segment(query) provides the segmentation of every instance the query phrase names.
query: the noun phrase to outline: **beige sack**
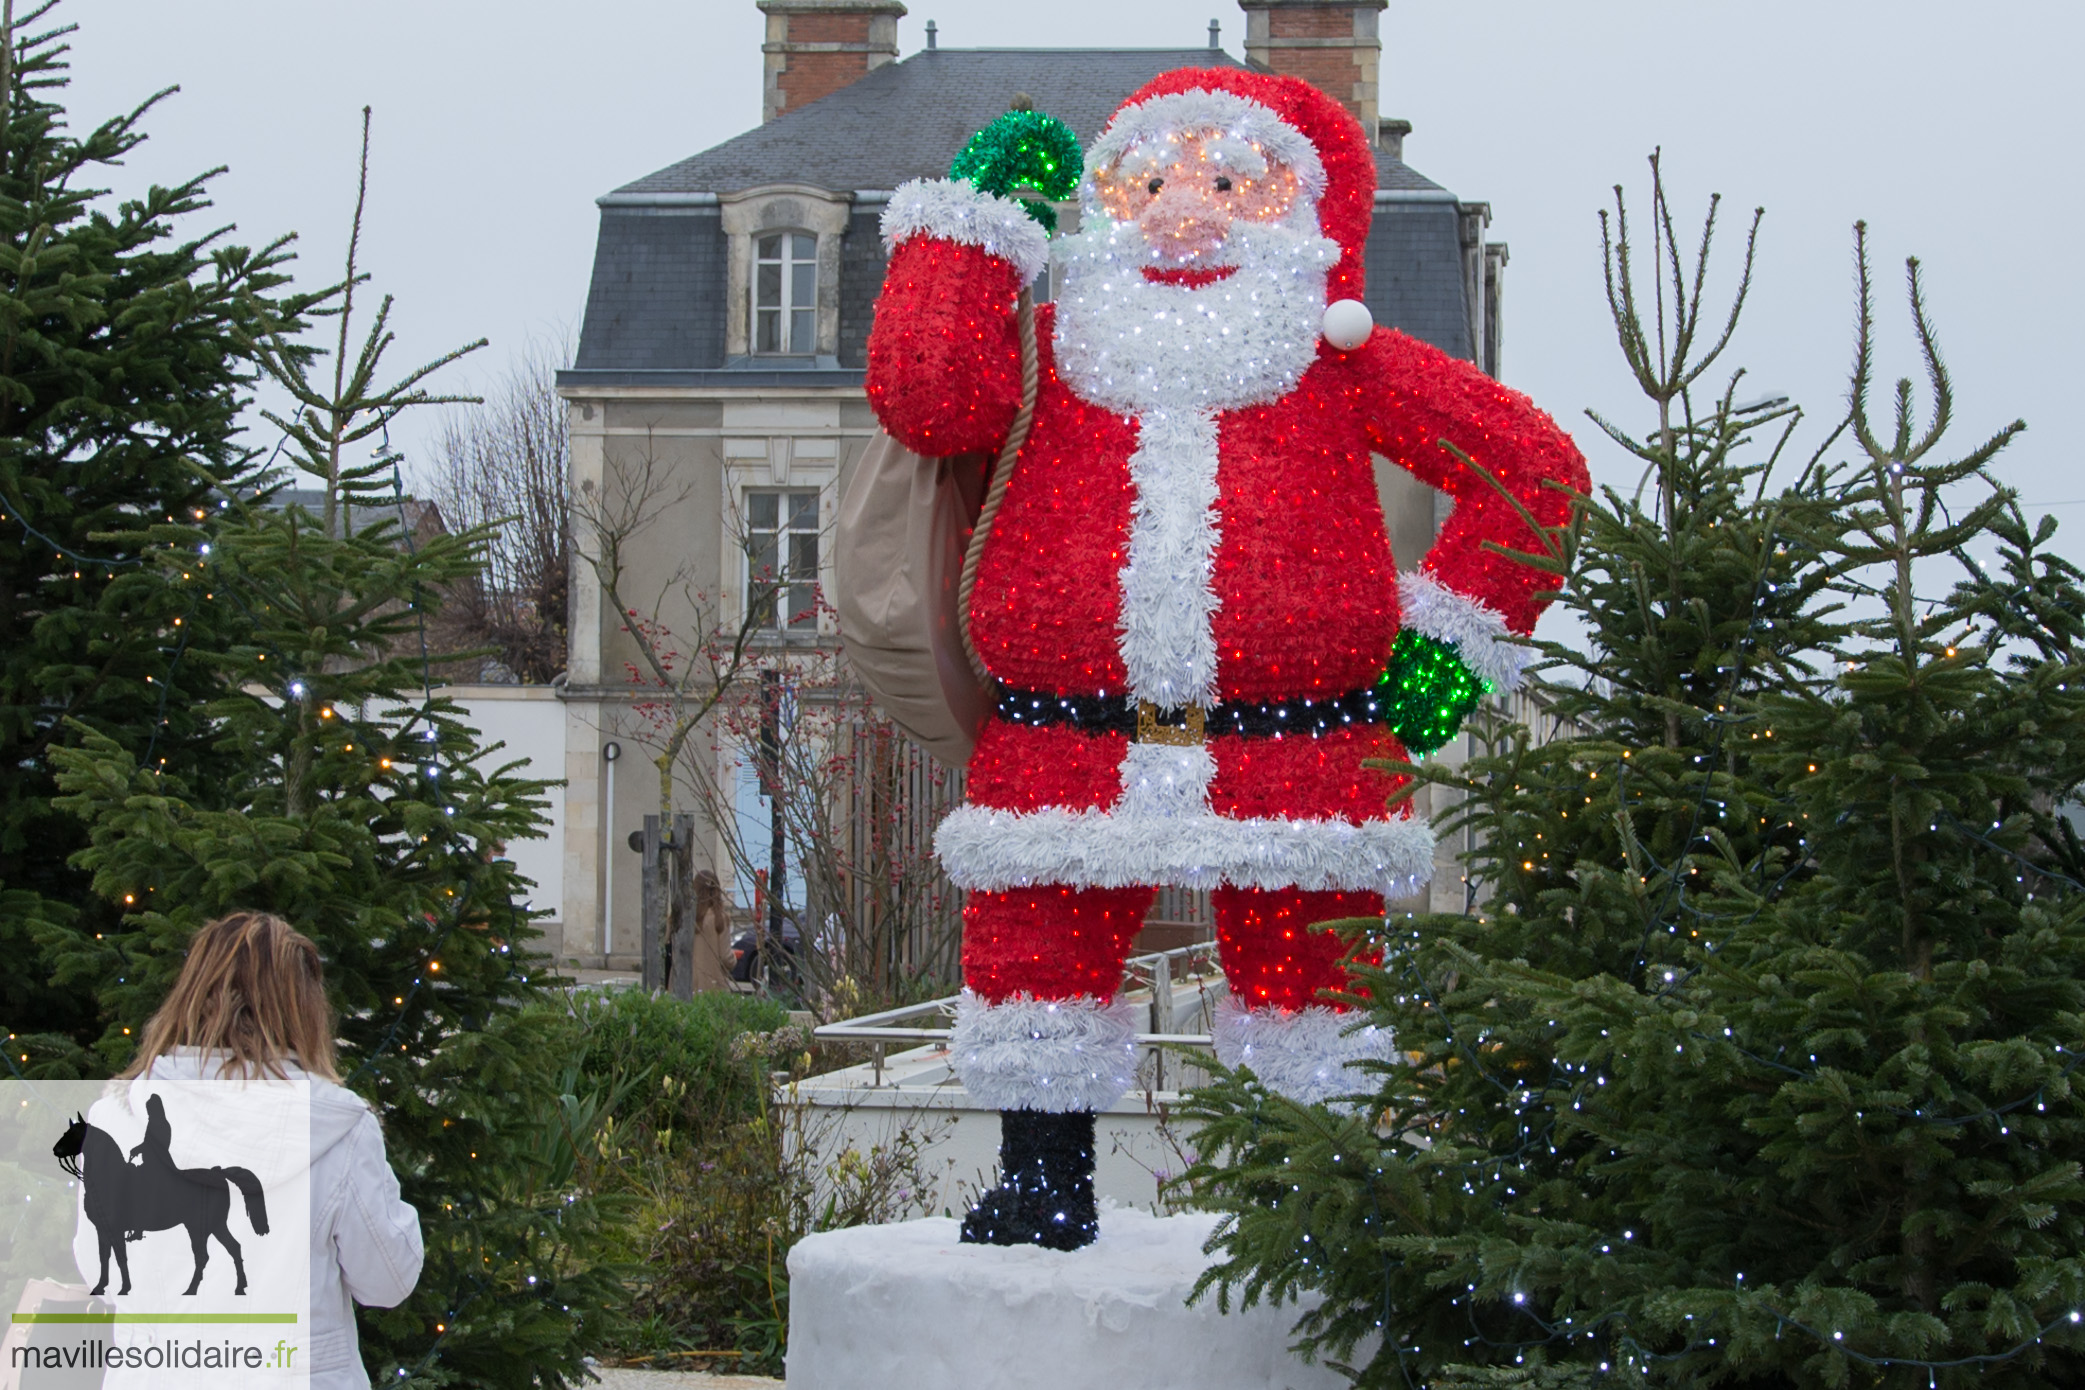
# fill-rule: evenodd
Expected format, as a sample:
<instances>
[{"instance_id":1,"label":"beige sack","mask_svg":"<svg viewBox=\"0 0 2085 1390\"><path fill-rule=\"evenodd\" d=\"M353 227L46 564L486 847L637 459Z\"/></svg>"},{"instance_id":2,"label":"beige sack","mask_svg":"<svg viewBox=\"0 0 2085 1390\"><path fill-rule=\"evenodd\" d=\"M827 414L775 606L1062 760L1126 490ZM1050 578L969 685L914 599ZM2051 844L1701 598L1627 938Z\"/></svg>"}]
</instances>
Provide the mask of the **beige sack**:
<instances>
[{"instance_id":1,"label":"beige sack","mask_svg":"<svg viewBox=\"0 0 2085 1390\"><path fill-rule=\"evenodd\" d=\"M912 452L880 432L856 464L839 512L836 541L837 607L842 639L854 669L886 717L935 757L952 768L966 765L992 700L969 666L960 635L957 595L965 550L983 498L987 458L976 454L933 459Z\"/></svg>"}]
</instances>

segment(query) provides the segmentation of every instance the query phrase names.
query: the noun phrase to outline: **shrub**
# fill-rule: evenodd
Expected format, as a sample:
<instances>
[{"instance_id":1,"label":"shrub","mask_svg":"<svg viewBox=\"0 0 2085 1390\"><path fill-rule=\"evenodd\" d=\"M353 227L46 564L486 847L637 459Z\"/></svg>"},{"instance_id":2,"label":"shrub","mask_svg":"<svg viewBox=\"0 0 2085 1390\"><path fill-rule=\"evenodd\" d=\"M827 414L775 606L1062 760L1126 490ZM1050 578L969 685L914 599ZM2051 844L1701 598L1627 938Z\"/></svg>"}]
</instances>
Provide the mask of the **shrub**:
<instances>
[{"instance_id":1,"label":"shrub","mask_svg":"<svg viewBox=\"0 0 2085 1390\"><path fill-rule=\"evenodd\" d=\"M1511 726L1460 769L1414 767L1413 776L1461 792L1451 827L1472 831L1467 910L1370 922L1350 1004L1398 1039L1359 1115L1282 1101L1241 1068L1191 1102L1207 1161L1190 1174L1197 1195L1225 1215L1212 1281L1251 1299L1321 1293L1298 1325L1299 1343L1369 1387L1517 1385L2033 1390L2085 1382L2085 1110L2075 1075L2085 1000L2085 845L2064 813L2085 786L2085 578L1986 468L2017 424L1951 460L1940 451L1951 393L1912 263L1908 304L1933 396L1921 425L1910 381L1897 383L1891 420L1869 417L1874 315L1864 242L1856 235L1857 339L1848 415L1793 478L1771 470L1795 421L1778 401L1738 407L1733 379L1713 404L1685 392L1713 357L1687 358L1702 271L1682 263L1658 189L1662 274L1681 321L1656 334L1634 314L1622 250L1610 278L1620 333L1662 423L1630 446L1649 467L1635 496L1609 490L1579 507L1566 605L1584 621L1582 642L1544 644L1563 677L1545 687L1564 728L1544 744Z\"/></svg>"},{"instance_id":2,"label":"shrub","mask_svg":"<svg viewBox=\"0 0 2085 1390\"><path fill-rule=\"evenodd\" d=\"M621 1254L634 1270L632 1310L639 1323L622 1350L627 1360L735 1362L740 1370L779 1374L786 1345L788 1309L787 1255L796 1242L812 1232L921 1216L934 1184L927 1171L928 1128L903 1125L888 1146L833 1151L833 1118L796 1099L795 1084L814 1064L804 1031L786 1026L740 1033L724 1042L725 1069L705 1070L715 1055L697 1045L682 1054L686 1076L658 1067L657 1094L649 1104L628 1103L623 1118L602 1127L596 1147L595 1183L634 1202ZM672 1020L702 1006L655 998L633 1006L624 997L596 1010L595 1036L617 1047L644 1034L642 1025L598 1026L622 1010ZM721 1022L737 1008L760 1020L755 1000L709 1004L705 1022Z\"/></svg>"},{"instance_id":3,"label":"shrub","mask_svg":"<svg viewBox=\"0 0 2085 1390\"><path fill-rule=\"evenodd\" d=\"M744 1033L771 1034L788 1022L784 1006L768 999L729 993L703 993L687 1001L634 989L576 997L570 1006L579 1024L580 1067L588 1077L611 1078L632 1086L615 1115L621 1129L642 1128L669 1145L676 1135L696 1140L760 1111L762 1081L732 1050L734 1040Z\"/></svg>"}]
</instances>

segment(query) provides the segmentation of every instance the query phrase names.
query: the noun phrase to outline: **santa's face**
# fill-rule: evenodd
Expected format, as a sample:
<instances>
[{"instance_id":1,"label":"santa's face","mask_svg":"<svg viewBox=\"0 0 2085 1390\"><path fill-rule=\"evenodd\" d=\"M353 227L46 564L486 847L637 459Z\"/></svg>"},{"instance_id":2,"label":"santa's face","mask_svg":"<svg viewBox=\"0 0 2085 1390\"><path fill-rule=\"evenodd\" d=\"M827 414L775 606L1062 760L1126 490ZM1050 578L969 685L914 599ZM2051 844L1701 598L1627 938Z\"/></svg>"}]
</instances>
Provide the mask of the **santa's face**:
<instances>
[{"instance_id":1,"label":"santa's face","mask_svg":"<svg viewBox=\"0 0 2085 1390\"><path fill-rule=\"evenodd\" d=\"M1217 265L1234 223L1277 223L1286 220L1297 205L1300 186L1296 173L1245 140L1211 133L1183 133L1169 140L1136 146L1114 163L1093 173L1093 188L1100 207L1117 223L1134 223L1157 259L1174 264L1147 267L1146 278L1160 279L1172 271L1186 278L1200 268Z\"/></svg>"},{"instance_id":2,"label":"santa's face","mask_svg":"<svg viewBox=\"0 0 2085 1390\"><path fill-rule=\"evenodd\" d=\"M1054 346L1060 375L1083 399L1134 415L1160 409L1223 410L1275 400L1293 389L1315 356L1325 301L1327 272L1339 258L1339 246L1318 232L1315 203L1297 173L1248 140L1216 130L1185 130L1139 141L1089 176L1081 231L1054 242L1059 288Z\"/></svg>"}]
</instances>

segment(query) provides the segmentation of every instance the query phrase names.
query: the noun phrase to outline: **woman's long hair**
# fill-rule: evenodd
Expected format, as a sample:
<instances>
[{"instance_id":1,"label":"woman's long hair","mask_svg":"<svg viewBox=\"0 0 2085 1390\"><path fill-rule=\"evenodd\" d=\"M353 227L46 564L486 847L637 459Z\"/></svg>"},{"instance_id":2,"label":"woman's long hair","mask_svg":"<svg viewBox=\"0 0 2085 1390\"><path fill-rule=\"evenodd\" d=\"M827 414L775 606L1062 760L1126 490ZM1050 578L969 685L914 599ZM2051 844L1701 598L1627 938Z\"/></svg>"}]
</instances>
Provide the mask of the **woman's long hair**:
<instances>
[{"instance_id":1,"label":"woman's long hair","mask_svg":"<svg viewBox=\"0 0 2085 1390\"><path fill-rule=\"evenodd\" d=\"M729 916L718 876L711 870L705 869L697 872L694 878L694 913L696 922L700 924L706 915L715 912L717 929L721 930L729 927Z\"/></svg>"},{"instance_id":2,"label":"woman's long hair","mask_svg":"<svg viewBox=\"0 0 2085 1390\"><path fill-rule=\"evenodd\" d=\"M201 1049L206 1058L221 1055L220 1074L257 1079L265 1074L283 1078L282 1062L292 1060L313 1076L337 1082L333 1012L326 998L320 954L314 942L273 914L249 911L233 913L201 927L190 943L185 964L170 994L145 1026L137 1054L122 1076L141 1076L156 1058L182 1047Z\"/></svg>"}]
</instances>

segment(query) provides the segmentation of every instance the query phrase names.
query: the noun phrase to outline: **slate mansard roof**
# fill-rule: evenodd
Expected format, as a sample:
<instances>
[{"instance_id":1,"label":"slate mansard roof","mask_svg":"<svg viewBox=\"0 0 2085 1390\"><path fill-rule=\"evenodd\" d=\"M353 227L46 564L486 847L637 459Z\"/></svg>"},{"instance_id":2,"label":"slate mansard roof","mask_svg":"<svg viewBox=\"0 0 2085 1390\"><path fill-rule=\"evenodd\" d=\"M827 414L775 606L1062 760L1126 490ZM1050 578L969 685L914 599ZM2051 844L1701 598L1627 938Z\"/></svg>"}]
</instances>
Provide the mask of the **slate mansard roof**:
<instances>
[{"instance_id":1,"label":"slate mansard roof","mask_svg":"<svg viewBox=\"0 0 2085 1390\"><path fill-rule=\"evenodd\" d=\"M601 197L601 227L575 368L560 377L565 384L770 385L838 386L859 384L869 323L885 263L877 223L884 194L913 178L942 176L963 144L1023 92L1090 143L1122 100L1158 73L1189 66L1241 66L1221 50L929 49L883 66L830 95ZM841 248L839 369L726 360L724 340L727 248L716 197L774 184L808 185L854 198ZM1386 151L1379 151L1377 214L1366 253L1367 301L1376 318L1463 357L1473 356L1460 213L1457 198Z\"/></svg>"},{"instance_id":2,"label":"slate mansard roof","mask_svg":"<svg viewBox=\"0 0 2085 1390\"><path fill-rule=\"evenodd\" d=\"M949 162L973 134L1007 109L1012 95L1026 91L1039 109L1064 120L1089 145L1124 98L1158 74L1182 67L1243 66L1221 50L1187 48L1171 50L928 50L886 65L823 99L616 190L609 199L659 193L730 192L769 183L794 181L838 192L893 189L909 179L946 176ZM1393 159L1378 162L1385 187L1433 189L1439 187Z\"/></svg>"}]
</instances>

